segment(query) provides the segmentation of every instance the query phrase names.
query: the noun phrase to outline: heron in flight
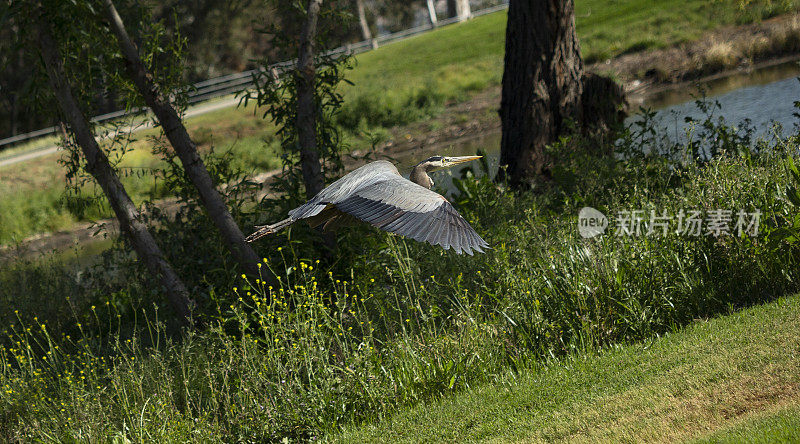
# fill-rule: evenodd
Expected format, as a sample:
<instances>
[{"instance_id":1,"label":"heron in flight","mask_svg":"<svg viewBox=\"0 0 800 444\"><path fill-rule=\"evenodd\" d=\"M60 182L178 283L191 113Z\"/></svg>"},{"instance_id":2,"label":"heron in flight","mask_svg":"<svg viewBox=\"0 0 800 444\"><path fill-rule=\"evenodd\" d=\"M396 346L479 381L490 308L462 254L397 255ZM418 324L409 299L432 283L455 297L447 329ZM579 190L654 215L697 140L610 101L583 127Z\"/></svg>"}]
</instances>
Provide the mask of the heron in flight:
<instances>
[{"instance_id":1,"label":"heron in flight","mask_svg":"<svg viewBox=\"0 0 800 444\"><path fill-rule=\"evenodd\" d=\"M283 229L303 218L313 227L322 226L326 232L358 220L369 223L377 228L448 249L453 248L458 255L463 252L472 255L473 251L482 252L488 245L444 197L430 189L434 183L427 173L477 159L483 156L469 156L455 157L433 156L415 165L408 180L401 176L397 168L390 162L383 160L371 162L347 174L324 189L306 203L290 211L288 218L270 225L256 226L257 230L245 239L250 242Z\"/></svg>"}]
</instances>

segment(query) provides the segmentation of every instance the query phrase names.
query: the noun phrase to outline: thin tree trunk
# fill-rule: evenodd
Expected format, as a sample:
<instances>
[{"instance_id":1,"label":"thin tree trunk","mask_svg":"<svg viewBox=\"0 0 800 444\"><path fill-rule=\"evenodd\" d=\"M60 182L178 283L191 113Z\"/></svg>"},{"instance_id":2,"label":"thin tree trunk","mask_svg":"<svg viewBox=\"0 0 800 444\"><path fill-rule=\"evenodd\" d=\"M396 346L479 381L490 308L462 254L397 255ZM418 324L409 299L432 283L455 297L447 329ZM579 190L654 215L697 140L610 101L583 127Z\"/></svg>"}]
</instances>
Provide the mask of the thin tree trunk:
<instances>
[{"instance_id":1,"label":"thin tree trunk","mask_svg":"<svg viewBox=\"0 0 800 444\"><path fill-rule=\"evenodd\" d=\"M377 48L377 43L375 39L373 39L366 17L365 8L363 0L355 0L356 8L363 40L366 41L370 41L373 49Z\"/></svg>"},{"instance_id":2,"label":"thin tree trunk","mask_svg":"<svg viewBox=\"0 0 800 444\"><path fill-rule=\"evenodd\" d=\"M322 172L316 137L316 108L315 91L316 69L314 61L315 43L318 17L321 6L323 0L308 0L307 17L301 32L299 47L299 54L296 67L297 83L297 129L300 148L301 166L307 197L311 198L324 188L324 178Z\"/></svg>"},{"instance_id":3,"label":"thin tree trunk","mask_svg":"<svg viewBox=\"0 0 800 444\"><path fill-rule=\"evenodd\" d=\"M582 63L574 23L574 0L511 0L509 5L500 114L502 125L501 158L498 179L507 180L514 186L524 186L547 174L549 161L545 156L544 148L564 132L567 120L571 118L580 122L580 100L582 92Z\"/></svg>"},{"instance_id":4,"label":"thin tree trunk","mask_svg":"<svg viewBox=\"0 0 800 444\"><path fill-rule=\"evenodd\" d=\"M435 10L434 0L427 0L427 7L431 24L434 28L435 27L437 26L438 22Z\"/></svg>"},{"instance_id":5,"label":"thin tree trunk","mask_svg":"<svg viewBox=\"0 0 800 444\"><path fill-rule=\"evenodd\" d=\"M463 21L469 19L471 16L471 10L469 0L447 0L447 17L457 17L459 21Z\"/></svg>"},{"instance_id":6,"label":"thin tree trunk","mask_svg":"<svg viewBox=\"0 0 800 444\"><path fill-rule=\"evenodd\" d=\"M126 63L126 67L137 88L158 119L167 137L174 148L188 176L198 191L200 199L213 222L221 234L226 246L247 273L258 276L258 256L249 244L244 241L245 237L233 218L222 196L217 190L203 162L178 113L171 105L141 61L137 49L127 33L123 23L111 0L104 0L107 18L112 30L116 36Z\"/></svg>"},{"instance_id":7,"label":"thin tree trunk","mask_svg":"<svg viewBox=\"0 0 800 444\"><path fill-rule=\"evenodd\" d=\"M316 87L315 44L319 12L322 4L322 0L308 0L307 15L300 37L298 60L296 65L297 87L297 127L301 158L301 168L306 190L307 197L312 198L324 188L324 180L317 142L316 133L317 116ZM334 233L326 233L321 233L324 245L332 252L336 250L336 238Z\"/></svg>"},{"instance_id":8,"label":"thin tree trunk","mask_svg":"<svg viewBox=\"0 0 800 444\"><path fill-rule=\"evenodd\" d=\"M109 162L106 156L97 143L86 118L74 97L61 63L61 58L50 34L43 24L38 24L38 43L50 83L65 118L85 156L87 164L86 169L100 185L119 221L121 230L128 236L137 254L151 272L159 277L173 308L184 325L190 324L192 302L185 286L169 264L142 220L139 213Z\"/></svg>"}]
</instances>

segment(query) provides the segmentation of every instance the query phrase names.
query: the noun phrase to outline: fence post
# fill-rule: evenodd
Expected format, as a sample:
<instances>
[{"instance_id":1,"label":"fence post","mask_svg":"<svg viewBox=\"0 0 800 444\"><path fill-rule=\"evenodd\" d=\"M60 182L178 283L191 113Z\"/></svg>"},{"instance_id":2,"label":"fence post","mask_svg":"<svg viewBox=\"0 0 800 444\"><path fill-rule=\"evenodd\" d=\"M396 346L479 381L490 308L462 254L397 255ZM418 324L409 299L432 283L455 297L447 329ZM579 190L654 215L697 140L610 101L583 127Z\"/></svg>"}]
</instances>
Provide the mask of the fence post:
<instances>
[{"instance_id":1,"label":"fence post","mask_svg":"<svg viewBox=\"0 0 800 444\"><path fill-rule=\"evenodd\" d=\"M470 5L469 0L456 0L456 7L457 15L459 22L467 20L472 18Z\"/></svg>"},{"instance_id":2,"label":"fence post","mask_svg":"<svg viewBox=\"0 0 800 444\"><path fill-rule=\"evenodd\" d=\"M434 1L432 0L427 0L427 6L430 18L430 20L432 27L437 27L438 24L436 15Z\"/></svg>"}]
</instances>

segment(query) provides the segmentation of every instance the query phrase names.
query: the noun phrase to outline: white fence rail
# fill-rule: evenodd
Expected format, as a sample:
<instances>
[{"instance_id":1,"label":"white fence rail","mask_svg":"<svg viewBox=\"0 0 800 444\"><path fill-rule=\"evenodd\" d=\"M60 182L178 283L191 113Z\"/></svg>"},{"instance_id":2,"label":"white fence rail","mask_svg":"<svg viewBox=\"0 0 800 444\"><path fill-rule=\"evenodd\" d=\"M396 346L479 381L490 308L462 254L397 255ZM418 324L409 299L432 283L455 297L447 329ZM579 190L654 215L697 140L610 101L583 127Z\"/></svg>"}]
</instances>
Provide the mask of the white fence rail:
<instances>
[{"instance_id":1,"label":"white fence rail","mask_svg":"<svg viewBox=\"0 0 800 444\"><path fill-rule=\"evenodd\" d=\"M250 70L222 76L195 83L187 101L191 104L202 102L221 96L241 92L252 86L255 70ZM400 40L460 21L458 17L454 17L437 21L436 25L428 24L408 29L394 33L381 35L369 41L363 41L338 47L328 52L329 55L340 53L358 54L371 50L376 47ZM0 151L13 144L53 134L58 131L58 127L50 127L3 139L0 139ZM131 111L122 110L100 115L90 119L94 122L100 123L143 111L141 109L129 110ZM475 17L499 11L508 8L507 0L504 0L502 4L472 12L471 17ZM270 68L282 70L293 65L292 60L273 64Z\"/></svg>"}]
</instances>

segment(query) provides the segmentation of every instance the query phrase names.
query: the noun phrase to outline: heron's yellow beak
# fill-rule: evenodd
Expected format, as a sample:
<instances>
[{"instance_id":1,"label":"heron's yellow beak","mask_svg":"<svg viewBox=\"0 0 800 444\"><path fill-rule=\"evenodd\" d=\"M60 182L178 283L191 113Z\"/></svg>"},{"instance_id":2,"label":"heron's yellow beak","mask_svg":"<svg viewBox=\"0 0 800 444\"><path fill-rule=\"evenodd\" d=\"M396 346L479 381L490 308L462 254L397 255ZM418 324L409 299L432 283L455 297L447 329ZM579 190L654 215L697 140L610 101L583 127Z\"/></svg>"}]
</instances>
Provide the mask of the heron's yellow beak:
<instances>
[{"instance_id":1,"label":"heron's yellow beak","mask_svg":"<svg viewBox=\"0 0 800 444\"><path fill-rule=\"evenodd\" d=\"M462 163L479 159L484 156L461 156L457 157L445 157L443 160L443 167L448 167Z\"/></svg>"}]
</instances>

